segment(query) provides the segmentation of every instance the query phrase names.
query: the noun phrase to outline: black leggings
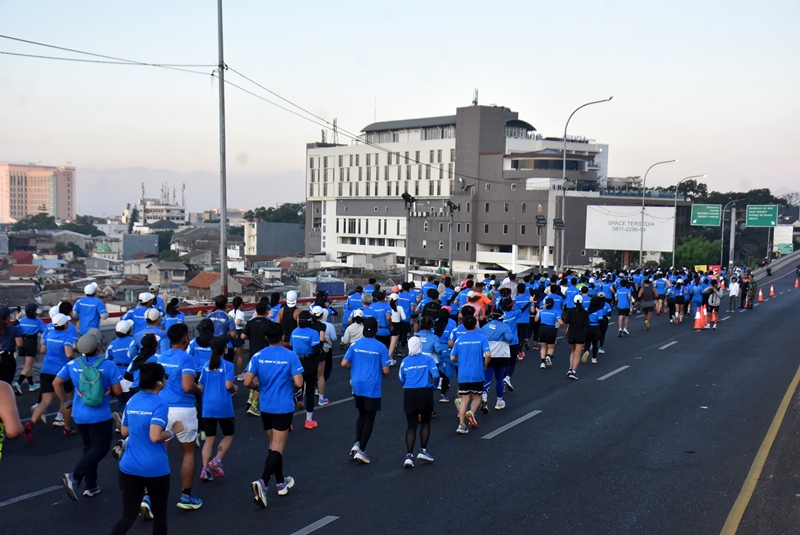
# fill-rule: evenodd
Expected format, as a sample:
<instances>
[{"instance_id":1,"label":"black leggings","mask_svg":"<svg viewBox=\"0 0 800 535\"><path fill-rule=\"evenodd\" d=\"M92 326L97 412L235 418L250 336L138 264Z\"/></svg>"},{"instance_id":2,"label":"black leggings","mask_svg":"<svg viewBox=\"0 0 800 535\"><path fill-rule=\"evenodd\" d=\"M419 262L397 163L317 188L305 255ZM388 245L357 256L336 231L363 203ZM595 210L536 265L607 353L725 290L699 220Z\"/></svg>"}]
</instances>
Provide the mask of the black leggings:
<instances>
[{"instance_id":1,"label":"black leggings","mask_svg":"<svg viewBox=\"0 0 800 535\"><path fill-rule=\"evenodd\" d=\"M135 521L140 511L140 504L146 488L151 502L151 508L154 518L153 533L159 535L167 533L167 506L170 481L169 474L157 477L148 477L136 476L120 472L119 481L119 486L122 493L122 515L112 529L111 535L123 535L127 533Z\"/></svg>"},{"instance_id":2,"label":"black leggings","mask_svg":"<svg viewBox=\"0 0 800 535\"><path fill-rule=\"evenodd\" d=\"M323 376L325 381L327 382L331 376L333 363L332 362L332 350L325 351L325 361L324 372Z\"/></svg>"},{"instance_id":3,"label":"black leggings","mask_svg":"<svg viewBox=\"0 0 800 535\"><path fill-rule=\"evenodd\" d=\"M12 352L8 351L0 351L0 380L9 384L13 383L16 370L16 362Z\"/></svg>"},{"instance_id":4,"label":"black leggings","mask_svg":"<svg viewBox=\"0 0 800 535\"><path fill-rule=\"evenodd\" d=\"M599 346L601 349L604 345L607 329L608 331L609 321L607 317L599 320L600 328Z\"/></svg>"},{"instance_id":5,"label":"black leggings","mask_svg":"<svg viewBox=\"0 0 800 535\"><path fill-rule=\"evenodd\" d=\"M441 387L441 391L442 395L446 395L446 394L450 387L450 380L446 375L442 374L440 375L442 382Z\"/></svg>"},{"instance_id":6,"label":"black leggings","mask_svg":"<svg viewBox=\"0 0 800 535\"><path fill-rule=\"evenodd\" d=\"M265 461L264 470L262 474L262 478L265 483L269 482L271 475L275 475L276 483L284 483L285 479L283 475L282 457L282 453L271 450L270 449L268 455Z\"/></svg>"},{"instance_id":7,"label":"black leggings","mask_svg":"<svg viewBox=\"0 0 800 535\"><path fill-rule=\"evenodd\" d=\"M599 326L590 326L587 333L584 345L584 351L589 351L591 347L592 354L592 358L596 358L598 353L598 345L601 335L601 330Z\"/></svg>"},{"instance_id":8,"label":"black leggings","mask_svg":"<svg viewBox=\"0 0 800 535\"><path fill-rule=\"evenodd\" d=\"M362 451L365 450L372 433L377 412L375 411L366 411L362 409L359 409L359 415L357 420L356 435L356 440L359 444Z\"/></svg>"},{"instance_id":9,"label":"black leggings","mask_svg":"<svg viewBox=\"0 0 800 535\"><path fill-rule=\"evenodd\" d=\"M406 438L407 452L411 454L415 445L416 435L416 430L418 423L418 414L421 415L422 422L420 424L420 446L422 449L426 449L430 434L430 427L431 413L427 414L417 412L410 414L406 414L407 420L407 429Z\"/></svg>"},{"instance_id":10,"label":"black leggings","mask_svg":"<svg viewBox=\"0 0 800 535\"><path fill-rule=\"evenodd\" d=\"M315 404L315 391L314 391L317 379L317 373L318 363L316 357L314 356L300 360L304 368L303 377L305 384L305 410L308 412L313 412Z\"/></svg>"}]
</instances>

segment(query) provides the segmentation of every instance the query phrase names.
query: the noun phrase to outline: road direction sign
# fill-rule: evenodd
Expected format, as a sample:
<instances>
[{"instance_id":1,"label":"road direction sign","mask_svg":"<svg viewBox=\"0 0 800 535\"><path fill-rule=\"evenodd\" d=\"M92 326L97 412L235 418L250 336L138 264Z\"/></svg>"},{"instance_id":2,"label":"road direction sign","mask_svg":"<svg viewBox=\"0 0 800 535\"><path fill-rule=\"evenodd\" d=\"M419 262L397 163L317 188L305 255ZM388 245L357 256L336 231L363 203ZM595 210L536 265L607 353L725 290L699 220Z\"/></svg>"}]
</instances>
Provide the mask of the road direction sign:
<instances>
[{"instance_id":1,"label":"road direction sign","mask_svg":"<svg viewBox=\"0 0 800 535\"><path fill-rule=\"evenodd\" d=\"M691 209L691 226L720 226L722 213L721 205L717 204L692 204Z\"/></svg>"},{"instance_id":2,"label":"road direction sign","mask_svg":"<svg viewBox=\"0 0 800 535\"><path fill-rule=\"evenodd\" d=\"M778 209L777 205L748 205L746 212L746 227L774 227L777 225L778 213Z\"/></svg>"}]
</instances>

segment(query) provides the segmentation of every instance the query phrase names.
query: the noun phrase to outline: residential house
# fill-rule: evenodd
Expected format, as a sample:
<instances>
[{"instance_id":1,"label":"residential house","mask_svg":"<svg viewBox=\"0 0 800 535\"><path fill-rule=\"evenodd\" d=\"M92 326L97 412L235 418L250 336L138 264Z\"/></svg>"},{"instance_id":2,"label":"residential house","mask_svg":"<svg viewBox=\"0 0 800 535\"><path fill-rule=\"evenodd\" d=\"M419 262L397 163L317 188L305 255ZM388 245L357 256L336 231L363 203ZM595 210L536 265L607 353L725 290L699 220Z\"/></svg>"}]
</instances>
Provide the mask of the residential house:
<instances>
[{"instance_id":1,"label":"residential house","mask_svg":"<svg viewBox=\"0 0 800 535\"><path fill-rule=\"evenodd\" d=\"M211 271L203 271L187 283L188 289L188 298L196 300L210 300L221 293L221 277L219 272ZM242 294L242 289L241 283L228 274L228 294L233 295Z\"/></svg>"},{"instance_id":2,"label":"residential house","mask_svg":"<svg viewBox=\"0 0 800 535\"><path fill-rule=\"evenodd\" d=\"M186 282L186 276L188 269L186 265L181 262L173 262L159 261L157 262L151 262L147 265L148 275L148 281L154 284L158 284L163 287L169 287L175 284L182 284Z\"/></svg>"},{"instance_id":3,"label":"residential house","mask_svg":"<svg viewBox=\"0 0 800 535\"><path fill-rule=\"evenodd\" d=\"M15 264L10 266L8 273L9 279L12 281L22 281L29 280L27 281L37 280L43 273L42 266L34 264Z\"/></svg>"}]
</instances>

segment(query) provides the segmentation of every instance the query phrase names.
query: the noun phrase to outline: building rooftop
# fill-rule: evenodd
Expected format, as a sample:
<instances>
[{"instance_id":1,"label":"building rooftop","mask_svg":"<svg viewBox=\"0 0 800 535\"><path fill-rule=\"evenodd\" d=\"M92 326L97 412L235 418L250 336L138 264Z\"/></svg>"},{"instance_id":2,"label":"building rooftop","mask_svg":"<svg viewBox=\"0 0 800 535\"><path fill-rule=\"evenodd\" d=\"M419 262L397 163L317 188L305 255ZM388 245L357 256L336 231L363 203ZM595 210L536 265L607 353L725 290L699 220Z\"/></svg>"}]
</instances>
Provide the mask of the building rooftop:
<instances>
[{"instance_id":1,"label":"building rooftop","mask_svg":"<svg viewBox=\"0 0 800 535\"><path fill-rule=\"evenodd\" d=\"M449 115L447 116L432 117L391 121L378 122L368 125L362 129L362 132L368 133L371 132L395 130L406 130L418 128L424 128L444 126L452 126L456 124L456 115Z\"/></svg>"},{"instance_id":2,"label":"building rooftop","mask_svg":"<svg viewBox=\"0 0 800 535\"><path fill-rule=\"evenodd\" d=\"M38 276L41 269L41 265L25 264L12 264L8 272L9 277L33 277Z\"/></svg>"},{"instance_id":3,"label":"building rooftop","mask_svg":"<svg viewBox=\"0 0 800 535\"><path fill-rule=\"evenodd\" d=\"M191 288L210 288L212 284L220 278L220 273L213 271L204 271L199 274L187 283L187 286Z\"/></svg>"}]
</instances>

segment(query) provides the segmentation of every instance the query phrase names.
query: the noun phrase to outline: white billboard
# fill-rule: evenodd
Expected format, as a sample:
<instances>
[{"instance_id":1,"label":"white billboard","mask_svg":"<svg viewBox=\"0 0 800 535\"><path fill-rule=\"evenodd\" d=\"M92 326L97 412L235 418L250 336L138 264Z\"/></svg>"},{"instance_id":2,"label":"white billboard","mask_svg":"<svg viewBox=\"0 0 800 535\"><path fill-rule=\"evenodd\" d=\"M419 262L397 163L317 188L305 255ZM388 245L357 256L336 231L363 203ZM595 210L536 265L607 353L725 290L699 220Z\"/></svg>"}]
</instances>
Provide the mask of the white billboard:
<instances>
[{"instance_id":1,"label":"white billboard","mask_svg":"<svg viewBox=\"0 0 800 535\"><path fill-rule=\"evenodd\" d=\"M606 206L588 205L586 216L586 249L633 251L639 251L642 236L642 208L634 206ZM644 213L643 251L672 252L675 223L675 207L646 207Z\"/></svg>"},{"instance_id":2,"label":"white billboard","mask_svg":"<svg viewBox=\"0 0 800 535\"><path fill-rule=\"evenodd\" d=\"M774 229L774 233L773 242L775 245L784 244L793 244L793 235L794 229L793 225L777 225Z\"/></svg>"}]
</instances>

